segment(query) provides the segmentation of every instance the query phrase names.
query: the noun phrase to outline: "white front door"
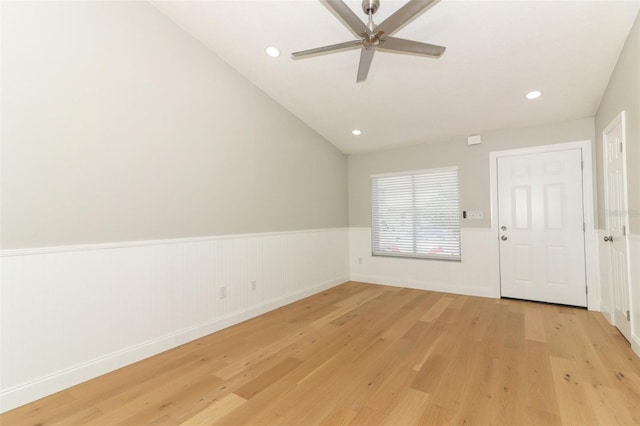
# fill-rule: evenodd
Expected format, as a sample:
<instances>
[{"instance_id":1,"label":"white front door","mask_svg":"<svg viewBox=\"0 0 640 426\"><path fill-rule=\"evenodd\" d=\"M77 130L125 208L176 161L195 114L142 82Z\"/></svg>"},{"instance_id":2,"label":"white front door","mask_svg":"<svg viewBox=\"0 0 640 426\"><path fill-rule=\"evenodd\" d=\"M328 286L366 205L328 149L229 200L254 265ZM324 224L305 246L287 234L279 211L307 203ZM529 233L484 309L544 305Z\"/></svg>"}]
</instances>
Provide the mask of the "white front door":
<instances>
[{"instance_id":1,"label":"white front door","mask_svg":"<svg viewBox=\"0 0 640 426\"><path fill-rule=\"evenodd\" d=\"M624 129L624 112L614 120L604 131L603 144L604 154L605 198L606 240L609 244L609 260L610 280L613 292L613 310L614 324L630 342L631 336L629 312L630 308L629 297L629 280L628 257L626 234L628 216L627 210Z\"/></svg>"},{"instance_id":2,"label":"white front door","mask_svg":"<svg viewBox=\"0 0 640 426\"><path fill-rule=\"evenodd\" d=\"M582 177L582 149L577 149L499 157L497 161L498 203L498 217L500 232L500 262L501 296L586 307L586 289Z\"/></svg>"}]
</instances>

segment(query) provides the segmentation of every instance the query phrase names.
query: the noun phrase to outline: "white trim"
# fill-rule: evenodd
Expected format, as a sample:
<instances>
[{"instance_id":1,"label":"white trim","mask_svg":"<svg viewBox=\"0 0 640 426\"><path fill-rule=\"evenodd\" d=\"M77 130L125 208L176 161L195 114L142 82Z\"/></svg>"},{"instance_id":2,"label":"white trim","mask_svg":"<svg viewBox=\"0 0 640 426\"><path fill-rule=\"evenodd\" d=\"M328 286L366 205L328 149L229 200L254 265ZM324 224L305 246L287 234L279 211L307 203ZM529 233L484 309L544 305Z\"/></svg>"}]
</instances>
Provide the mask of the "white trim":
<instances>
[{"instance_id":1,"label":"white trim","mask_svg":"<svg viewBox=\"0 0 640 426\"><path fill-rule=\"evenodd\" d=\"M497 180L497 160L502 157L580 149L582 154L583 168L583 214L585 226L585 253L586 275L588 294L587 307L591 310L599 309L596 296L600 293L597 263L588 261L599 257L596 249L594 252L594 244L587 244L586 237L587 233L593 233L595 228L593 182L593 163L592 140L580 141L539 146L519 149L490 152L490 167L491 227L493 237L493 249L499 254L499 240ZM500 280L500 267L499 261L494 265L496 276Z\"/></svg>"},{"instance_id":2,"label":"white trim","mask_svg":"<svg viewBox=\"0 0 640 426\"><path fill-rule=\"evenodd\" d=\"M497 298L491 290L472 288L464 286L454 285L445 283L428 281L420 281L408 279L399 279L393 276L358 274L351 274L351 281L360 282L370 284L383 285L395 287L407 288L444 293L458 294L463 295L490 298Z\"/></svg>"},{"instance_id":3,"label":"white trim","mask_svg":"<svg viewBox=\"0 0 640 426\"><path fill-rule=\"evenodd\" d=\"M177 244L207 242L234 239L243 239L259 237L277 236L337 231L349 230L349 227L333 228L271 232L239 234L229 234L198 237L190 237L166 239L131 241L102 243L84 244L61 246L27 248L0 250L0 257L37 255L42 254L72 252L140 247L146 247L158 245Z\"/></svg>"},{"instance_id":4,"label":"white trim","mask_svg":"<svg viewBox=\"0 0 640 426\"><path fill-rule=\"evenodd\" d=\"M467 232L485 232L490 230L492 228L473 228L461 227L461 230L463 230Z\"/></svg>"},{"instance_id":5,"label":"white trim","mask_svg":"<svg viewBox=\"0 0 640 426\"><path fill-rule=\"evenodd\" d=\"M634 353L639 357L640 357L640 338L637 337L632 335L632 338L631 347Z\"/></svg>"},{"instance_id":6,"label":"white trim","mask_svg":"<svg viewBox=\"0 0 640 426\"><path fill-rule=\"evenodd\" d=\"M485 232L491 228L482 228L462 227L461 225L460 229L465 231L474 232ZM347 229L351 230L371 230L371 227L359 226L361 227L351 227Z\"/></svg>"}]
</instances>

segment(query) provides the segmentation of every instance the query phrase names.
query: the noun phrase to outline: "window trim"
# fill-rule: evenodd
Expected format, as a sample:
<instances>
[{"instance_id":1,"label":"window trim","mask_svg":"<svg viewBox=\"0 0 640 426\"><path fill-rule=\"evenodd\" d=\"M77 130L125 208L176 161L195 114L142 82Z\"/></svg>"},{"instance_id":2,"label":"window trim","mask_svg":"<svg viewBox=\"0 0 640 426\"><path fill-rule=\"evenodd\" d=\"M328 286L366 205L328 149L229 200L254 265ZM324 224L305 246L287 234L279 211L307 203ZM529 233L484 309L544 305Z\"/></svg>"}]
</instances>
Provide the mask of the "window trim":
<instances>
[{"instance_id":1,"label":"window trim","mask_svg":"<svg viewBox=\"0 0 640 426\"><path fill-rule=\"evenodd\" d=\"M453 166L425 169L375 174L370 175L371 195L371 255L378 257L405 258L410 259L433 260L440 260L456 262L462 262L462 229L460 215L460 181L459 166ZM374 179L392 177L401 177L440 173L445 172L455 171L457 177L458 195L457 216L458 245L459 255L443 255L431 254L427 255L411 253L377 252L374 247L376 229L373 222L374 218Z\"/></svg>"}]
</instances>

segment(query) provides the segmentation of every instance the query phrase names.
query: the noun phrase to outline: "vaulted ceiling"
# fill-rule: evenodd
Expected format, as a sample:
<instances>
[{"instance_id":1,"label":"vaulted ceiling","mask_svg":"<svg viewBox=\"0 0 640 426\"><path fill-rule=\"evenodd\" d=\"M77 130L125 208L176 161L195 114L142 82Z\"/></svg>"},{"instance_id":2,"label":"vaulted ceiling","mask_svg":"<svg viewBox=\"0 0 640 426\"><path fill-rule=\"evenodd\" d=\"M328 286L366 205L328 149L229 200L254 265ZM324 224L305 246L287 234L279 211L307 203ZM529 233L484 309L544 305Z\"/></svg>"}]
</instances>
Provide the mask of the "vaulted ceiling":
<instances>
[{"instance_id":1,"label":"vaulted ceiling","mask_svg":"<svg viewBox=\"0 0 640 426\"><path fill-rule=\"evenodd\" d=\"M397 31L393 36L446 46L447 50L441 58L435 59L411 55L376 52L367 80L356 84L359 49L293 60L292 52L356 39L324 3L316 0L218 0L213 1L153 1L157 7L239 72L345 153L361 152L426 142L440 141L503 129L531 126L593 116L639 8L640 1L466 1L442 0ZM379 24L406 2L393 0L381 0L380 7L373 20ZM359 1L348 0L347 4L360 18L367 20ZM275 46L283 52L279 58L271 58L264 53L267 46ZM525 100L525 93L539 89L544 95L533 101ZM353 137L351 131L357 128L363 133Z\"/></svg>"}]
</instances>

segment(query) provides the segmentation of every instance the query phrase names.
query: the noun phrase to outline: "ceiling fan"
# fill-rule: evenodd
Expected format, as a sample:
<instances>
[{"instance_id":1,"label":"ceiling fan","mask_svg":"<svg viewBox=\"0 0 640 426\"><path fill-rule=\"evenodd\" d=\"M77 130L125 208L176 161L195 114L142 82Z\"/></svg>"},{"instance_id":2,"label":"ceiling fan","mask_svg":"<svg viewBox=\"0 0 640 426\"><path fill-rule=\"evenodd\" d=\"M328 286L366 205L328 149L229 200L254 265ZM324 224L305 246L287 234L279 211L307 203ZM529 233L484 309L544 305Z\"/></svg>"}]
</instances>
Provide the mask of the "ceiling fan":
<instances>
[{"instance_id":1,"label":"ceiling fan","mask_svg":"<svg viewBox=\"0 0 640 426\"><path fill-rule=\"evenodd\" d=\"M436 58L440 57L445 51L446 47L392 37L391 34L397 30L416 15L439 0L411 0L377 26L373 21L373 16L379 7L379 0L362 0L362 9L368 16L368 23L366 24L358 18L356 14L341 0L319 0L338 15L348 29L361 39L292 53L294 59L307 57L313 55L328 53L361 47L361 52L356 82L365 82L376 49L396 53L407 53Z\"/></svg>"}]
</instances>

